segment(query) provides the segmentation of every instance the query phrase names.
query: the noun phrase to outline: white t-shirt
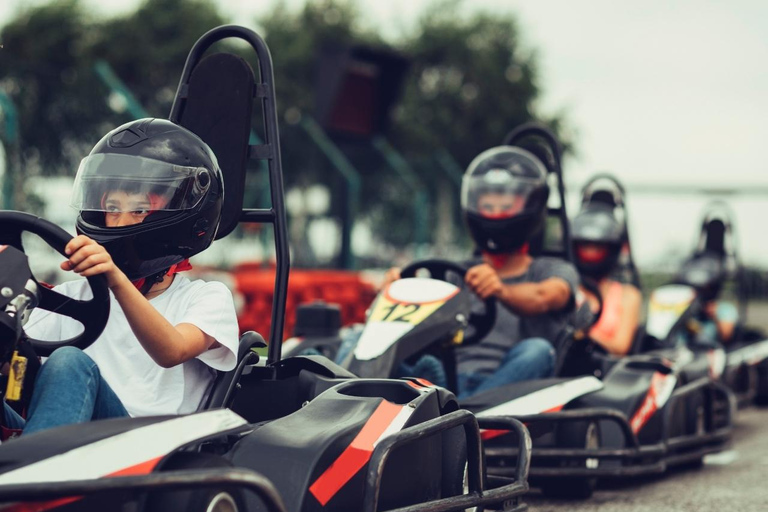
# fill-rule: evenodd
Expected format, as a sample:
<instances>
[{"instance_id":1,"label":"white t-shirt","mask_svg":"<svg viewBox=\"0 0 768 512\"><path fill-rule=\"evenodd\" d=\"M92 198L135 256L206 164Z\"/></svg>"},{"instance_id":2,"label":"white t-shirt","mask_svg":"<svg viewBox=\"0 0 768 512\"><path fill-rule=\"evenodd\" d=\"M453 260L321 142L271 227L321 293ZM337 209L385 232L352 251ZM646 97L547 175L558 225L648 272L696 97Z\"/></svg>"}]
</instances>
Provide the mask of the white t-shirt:
<instances>
[{"instance_id":1,"label":"white t-shirt","mask_svg":"<svg viewBox=\"0 0 768 512\"><path fill-rule=\"evenodd\" d=\"M131 416L182 414L196 411L206 396L215 377L214 370L229 371L235 367L238 347L238 325L231 292L220 282L191 281L185 277L177 274L169 288L149 301L161 315L173 325L187 323L195 325L222 345L202 353L198 357L171 368L164 368L155 363L138 341L114 295L110 292L111 306L109 319L103 333L85 352L95 361L103 377L119 398ZM82 332L82 324L67 317L36 308L24 328L29 336L37 339L55 341L71 338ZM93 296L86 280L77 280L54 287L56 291L70 297L86 301Z\"/></svg>"}]
</instances>

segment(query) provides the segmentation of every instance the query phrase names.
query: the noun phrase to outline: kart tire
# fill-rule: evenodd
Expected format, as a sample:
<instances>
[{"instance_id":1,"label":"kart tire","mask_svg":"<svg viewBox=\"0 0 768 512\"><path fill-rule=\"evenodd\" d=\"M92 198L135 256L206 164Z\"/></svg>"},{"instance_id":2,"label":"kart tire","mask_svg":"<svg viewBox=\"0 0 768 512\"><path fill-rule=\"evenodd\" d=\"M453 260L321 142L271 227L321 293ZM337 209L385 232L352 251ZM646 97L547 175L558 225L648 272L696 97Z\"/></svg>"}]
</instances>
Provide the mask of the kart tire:
<instances>
[{"instance_id":1,"label":"kart tire","mask_svg":"<svg viewBox=\"0 0 768 512\"><path fill-rule=\"evenodd\" d=\"M227 487L210 487L191 490L182 490L162 492L147 493L144 512L166 512L176 510L188 512L242 512L246 510L245 499L242 489ZM179 452L171 457L162 467L161 471L169 471L195 469L229 468L234 467L228 460L213 454L190 452Z\"/></svg>"},{"instance_id":2,"label":"kart tire","mask_svg":"<svg viewBox=\"0 0 768 512\"><path fill-rule=\"evenodd\" d=\"M596 421L590 422L567 422L560 425L556 432L557 446L563 448L576 448L599 449L601 445L601 439L599 425ZM558 477L545 480L541 485L542 493L547 497L559 499L587 499L591 497L597 483L597 477ZM599 459L588 459L582 462L564 460L560 462L560 467L583 467L596 468L599 463Z\"/></svg>"},{"instance_id":3,"label":"kart tire","mask_svg":"<svg viewBox=\"0 0 768 512\"><path fill-rule=\"evenodd\" d=\"M757 375L756 392L754 400L755 404L759 406L768 406L768 360L762 360L757 366L756 373Z\"/></svg>"}]
</instances>

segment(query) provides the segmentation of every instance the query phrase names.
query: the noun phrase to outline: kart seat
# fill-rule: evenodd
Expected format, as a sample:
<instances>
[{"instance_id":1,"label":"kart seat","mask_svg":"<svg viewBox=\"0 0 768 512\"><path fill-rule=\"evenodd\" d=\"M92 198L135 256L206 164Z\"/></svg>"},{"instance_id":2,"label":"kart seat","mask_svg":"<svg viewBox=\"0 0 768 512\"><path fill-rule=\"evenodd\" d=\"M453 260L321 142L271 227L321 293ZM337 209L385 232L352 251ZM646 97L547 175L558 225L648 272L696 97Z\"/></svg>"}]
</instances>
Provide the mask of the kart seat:
<instances>
[{"instance_id":1,"label":"kart seat","mask_svg":"<svg viewBox=\"0 0 768 512\"><path fill-rule=\"evenodd\" d=\"M252 364L256 364L259 360L259 355L251 350L255 348L265 348L267 345L262 336L254 331L247 331L241 335L239 342L236 368L227 372L218 372L211 389L208 398L204 401L199 410L206 410L223 407L225 398L234 378L236 373L236 369L246 357L250 358Z\"/></svg>"}]
</instances>

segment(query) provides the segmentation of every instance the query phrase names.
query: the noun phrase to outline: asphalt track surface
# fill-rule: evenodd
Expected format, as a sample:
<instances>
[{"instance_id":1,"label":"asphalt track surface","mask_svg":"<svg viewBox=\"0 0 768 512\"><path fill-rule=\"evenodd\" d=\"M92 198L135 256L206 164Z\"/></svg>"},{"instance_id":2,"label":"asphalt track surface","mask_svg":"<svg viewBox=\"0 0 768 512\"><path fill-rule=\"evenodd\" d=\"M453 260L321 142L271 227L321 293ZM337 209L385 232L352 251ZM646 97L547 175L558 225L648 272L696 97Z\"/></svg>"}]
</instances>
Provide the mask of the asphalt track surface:
<instances>
[{"instance_id":1,"label":"asphalt track surface","mask_svg":"<svg viewBox=\"0 0 768 512\"><path fill-rule=\"evenodd\" d=\"M768 510L768 409L752 408L740 410L736 420L732 444L723 452L708 456L703 467L695 469L682 469L670 471L664 475L620 482L615 481L600 485L591 499L581 501L558 501L546 499L535 488L525 499L531 512L565 511L582 512L598 511L603 512L705 512L724 511L755 512Z\"/></svg>"}]
</instances>

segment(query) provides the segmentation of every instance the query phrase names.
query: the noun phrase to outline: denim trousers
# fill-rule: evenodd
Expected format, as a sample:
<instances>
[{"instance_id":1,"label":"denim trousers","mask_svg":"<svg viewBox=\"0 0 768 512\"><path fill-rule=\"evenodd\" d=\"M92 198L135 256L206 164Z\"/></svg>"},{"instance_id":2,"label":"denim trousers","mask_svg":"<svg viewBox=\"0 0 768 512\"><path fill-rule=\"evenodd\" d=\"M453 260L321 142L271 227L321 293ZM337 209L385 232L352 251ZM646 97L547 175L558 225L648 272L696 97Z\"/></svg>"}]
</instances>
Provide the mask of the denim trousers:
<instances>
[{"instance_id":1,"label":"denim trousers","mask_svg":"<svg viewBox=\"0 0 768 512\"><path fill-rule=\"evenodd\" d=\"M55 351L42 366L37 377L26 421L4 402L5 425L10 428L23 429L23 433L27 434L59 426L87 422L93 420L130 416L121 402L103 378L95 362L81 350L73 347L63 347Z\"/></svg>"},{"instance_id":2,"label":"denim trousers","mask_svg":"<svg viewBox=\"0 0 768 512\"><path fill-rule=\"evenodd\" d=\"M551 343L542 338L528 338L517 343L508 351L497 369L492 373L459 373L457 377L459 390L458 399L467 398L480 392L521 381L550 377L554 371L555 359L555 351Z\"/></svg>"}]
</instances>

